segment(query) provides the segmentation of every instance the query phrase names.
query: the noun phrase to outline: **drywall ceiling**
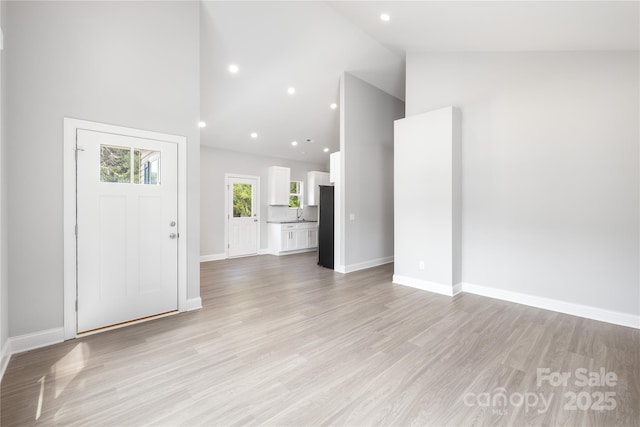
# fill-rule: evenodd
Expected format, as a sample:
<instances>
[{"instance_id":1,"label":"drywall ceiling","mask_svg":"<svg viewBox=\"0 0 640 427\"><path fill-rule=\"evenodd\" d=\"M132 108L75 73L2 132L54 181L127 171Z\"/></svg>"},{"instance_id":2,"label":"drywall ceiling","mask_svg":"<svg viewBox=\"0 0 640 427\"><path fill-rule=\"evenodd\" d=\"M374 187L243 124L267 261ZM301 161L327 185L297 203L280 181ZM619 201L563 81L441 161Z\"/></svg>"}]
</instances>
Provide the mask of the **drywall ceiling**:
<instances>
[{"instance_id":1,"label":"drywall ceiling","mask_svg":"<svg viewBox=\"0 0 640 427\"><path fill-rule=\"evenodd\" d=\"M330 5L371 36L397 53L402 54L406 51L563 51L586 50L638 50L640 46L639 1L330 1ZM390 16L389 21L383 23L379 18L383 12Z\"/></svg>"},{"instance_id":2,"label":"drywall ceiling","mask_svg":"<svg viewBox=\"0 0 640 427\"><path fill-rule=\"evenodd\" d=\"M339 150L339 107L332 111L330 104L339 104L339 82L342 72L347 71L397 97L404 98L404 59L381 45L324 2L203 2L201 13L201 119L208 124L201 132L202 145L283 158L327 164L330 152ZM229 64L236 64L240 70L234 75L228 71ZM295 95L287 94L288 87L295 87ZM250 135L253 131L259 135L254 139ZM298 146L292 146L291 141L298 141Z\"/></svg>"},{"instance_id":3,"label":"drywall ceiling","mask_svg":"<svg viewBox=\"0 0 640 427\"><path fill-rule=\"evenodd\" d=\"M270 156L326 164L328 157L325 147L331 152L339 150L339 106L335 111L328 108L331 103L339 103L339 80L342 73L347 71L392 95L404 100L404 60L406 51L559 51L582 50L638 50L640 46L640 14L638 1L530 1L406 1L255 1L203 1L201 18L201 119L207 123L201 134L202 145ZM231 74L227 68L232 63L239 67L238 74ZM388 23L380 20L381 12L391 15ZM288 87L295 87L295 95L287 94ZM250 135L253 131L259 135L254 140Z\"/></svg>"}]
</instances>

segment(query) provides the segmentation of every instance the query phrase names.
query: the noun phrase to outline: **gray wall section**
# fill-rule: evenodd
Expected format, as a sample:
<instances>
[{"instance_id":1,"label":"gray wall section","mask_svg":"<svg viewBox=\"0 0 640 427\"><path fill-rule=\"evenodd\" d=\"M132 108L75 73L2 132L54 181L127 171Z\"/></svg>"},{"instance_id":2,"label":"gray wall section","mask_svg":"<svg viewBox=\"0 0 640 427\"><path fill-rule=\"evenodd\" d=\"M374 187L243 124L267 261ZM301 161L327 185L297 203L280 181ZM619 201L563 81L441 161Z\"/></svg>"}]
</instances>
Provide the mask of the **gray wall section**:
<instances>
[{"instance_id":1,"label":"gray wall section","mask_svg":"<svg viewBox=\"0 0 640 427\"><path fill-rule=\"evenodd\" d=\"M632 314L640 314L639 169L639 54L635 52L579 52L573 53L489 53L407 54L407 114L411 115L450 105L460 107L462 122L462 278L464 282Z\"/></svg>"},{"instance_id":2,"label":"gray wall section","mask_svg":"<svg viewBox=\"0 0 640 427\"><path fill-rule=\"evenodd\" d=\"M0 51L0 352L2 351L8 338L8 273L8 255L7 220L7 185L8 181L7 176L6 147L6 90L6 62L4 58L5 54ZM4 1L0 1L0 26L5 30L5 15L4 11L6 4Z\"/></svg>"},{"instance_id":3,"label":"gray wall section","mask_svg":"<svg viewBox=\"0 0 640 427\"><path fill-rule=\"evenodd\" d=\"M343 222L345 240L345 250L344 259L346 267L393 256L393 163L393 124L394 120L404 117L404 102L384 92L346 72L343 77L344 92L343 109L343 137L341 141L341 150L345 174L344 184L345 216ZM350 220L351 213L355 214L355 220Z\"/></svg>"},{"instance_id":4,"label":"gray wall section","mask_svg":"<svg viewBox=\"0 0 640 427\"><path fill-rule=\"evenodd\" d=\"M199 297L199 128L199 2L7 2L4 54L7 64L7 101L11 108L7 115L8 172L11 185L9 192L9 297L11 301L9 317L9 335L16 336L63 326L63 120L64 116L186 136L188 140L188 298Z\"/></svg>"},{"instance_id":5,"label":"gray wall section","mask_svg":"<svg viewBox=\"0 0 640 427\"><path fill-rule=\"evenodd\" d=\"M282 166L291 168L291 180L307 181L307 172L312 170L321 171L328 171L326 165L308 163L285 159L272 158L213 148L203 146L201 152L201 254L205 256L222 254L226 251L224 247L225 225L225 199L226 195L225 182L225 173L260 176L260 190L261 206L260 210L261 226L261 238L260 249L268 249L268 230L266 222L268 218L267 191L268 180L267 175L269 166ZM310 212L316 208L305 208Z\"/></svg>"}]
</instances>

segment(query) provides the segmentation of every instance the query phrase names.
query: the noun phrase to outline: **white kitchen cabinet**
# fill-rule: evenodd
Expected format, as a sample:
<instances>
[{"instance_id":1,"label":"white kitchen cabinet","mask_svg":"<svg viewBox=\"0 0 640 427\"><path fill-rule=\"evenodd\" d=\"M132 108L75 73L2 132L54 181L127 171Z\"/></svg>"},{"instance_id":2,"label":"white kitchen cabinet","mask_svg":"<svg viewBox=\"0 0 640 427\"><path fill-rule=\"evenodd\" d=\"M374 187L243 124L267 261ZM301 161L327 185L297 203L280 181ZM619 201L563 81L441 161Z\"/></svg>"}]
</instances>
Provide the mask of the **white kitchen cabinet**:
<instances>
[{"instance_id":1,"label":"white kitchen cabinet","mask_svg":"<svg viewBox=\"0 0 640 427\"><path fill-rule=\"evenodd\" d=\"M276 166L268 167L268 205L274 205L289 206L290 178L290 169L285 167Z\"/></svg>"},{"instance_id":2,"label":"white kitchen cabinet","mask_svg":"<svg viewBox=\"0 0 640 427\"><path fill-rule=\"evenodd\" d=\"M296 236L296 248L294 249L308 249L309 247L309 230L305 228L301 229L298 229L294 232Z\"/></svg>"},{"instance_id":3,"label":"white kitchen cabinet","mask_svg":"<svg viewBox=\"0 0 640 427\"><path fill-rule=\"evenodd\" d=\"M305 205L310 206L317 206L319 203L319 185L330 185L329 173L325 172L313 171L309 171L307 174L307 192L306 196Z\"/></svg>"},{"instance_id":4,"label":"white kitchen cabinet","mask_svg":"<svg viewBox=\"0 0 640 427\"><path fill-rule=\"evenodd\" d=\"M304 223L269 223L269 252L274 255L285 255L291 253L296 253L314 250L317 246L317 222L306 222Z\"/></svg>"},{"instance_id":5,"label":"white kitchen cabinet","mask_svg":"<svg viewBox=\"0 0 640 427\"><path fill-rule=\"evenodd\" d=\"M280 252L296 250L298 249L298 245L297 232L296 230L285 230L281 232L282 241L281 239L282 243L280 250Z\"/></svg>"},{"instance_id":6,"label":"white kitchen cabinet","mask_svg":"<svg viewBox=\"0 0 640 427\"><path fill-rule=\"evenodd\" d=\"M308 239L309 244L308 242L310 248L316 248L318 244L317 241L318 232L317 228L315 228L307 230L309 236Z\"/></svg>"}]
</instances>

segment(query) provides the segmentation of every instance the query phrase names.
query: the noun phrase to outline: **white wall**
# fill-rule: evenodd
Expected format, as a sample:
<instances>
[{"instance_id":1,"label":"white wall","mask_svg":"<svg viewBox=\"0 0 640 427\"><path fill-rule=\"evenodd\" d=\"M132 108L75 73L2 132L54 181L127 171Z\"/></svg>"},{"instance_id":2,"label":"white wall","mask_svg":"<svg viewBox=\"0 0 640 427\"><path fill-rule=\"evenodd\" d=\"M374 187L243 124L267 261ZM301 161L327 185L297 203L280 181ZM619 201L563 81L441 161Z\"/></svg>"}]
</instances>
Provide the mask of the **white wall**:
<instances>
[{"instance_id":1,"label":"white wall","mask_svg":"<svg viewBox=\"0 0 640 427\"><path fill-rule=\"evenodd\" d=\"M199 131L196 125L199 119L199 4L195 2L8 2L6 6L5 51L7 79L7 102L11 107L7 114L7 133L9 192L9 296L10 300L9 333L11 337L63 326L63 160L63 116L187 136L188 140L188 298L199 297Z\"/></svg>"},{"instance_id":2,"label":"white wall","mask_svg":"<svg viewBox=\"0 0 640 427\"><path fill-rule=\"evenodd\" d=\"M341 167L343 174L341 195L344 211L339 219L344 246L340 256L340 264L348 271L387 260L393 255L393 121L404 116L404 102L386 93L346 72L341 80L341 137L340 150L342 154ZM356 217L350 220L352 214Z\"/></svg>"},{"instance_id":3,"label":"white wall","mask_svg":"<svg viewBox=\"0 0 640 427\"><path fill-rule=\"evenodd\" d=\"M451 106L395 121L394 144L394 262L394 283L404 284L453 296L459 290L461 277L460 248L461 209L460 202L460 148L459 111Z\"/></svg>"},{"instance_id":4,"label":"white wall","mask_svg":"<svg viewBox=\"0 0 640 427\"><path fill-rule=\"evenodd\" d=\"M639 179L639 52L577 52L573 53L455 53L431 54L409 53L407 57L407 116L449 105L459 106L462 118L462 276L463 282L636 315L640 314Z\"/></svg>"},{"instance_id":5,"label":"white wall","mask_svg":"<svg viewBox=\"0 0 640 427\"><path fill-rule=\"evenodd\" d=\"M2 354L8 341L8 325L9 321L8 314L8 296L7 241L7 226L6 222L7 214L7 193L6 188L7 184L6 151L6 100L6 62L4 59L4 53L0 49L0 379L5 361L2 356L10 357L8 354ZM0 1L0 28L5 29L5 15L4 11L5 5L5 1Z\"/></svg>"},{"instance_id":6,"label":"white wall","mask_svg":"<svg viewBox=\"0 0 640 427\"><path fill-rule=\"evenodd\" d=\"M260 195L261 205L260 210L261 234L260 249L268 249L267 235L268 231L267 222L269 211L267 198L268 172L268 166L282 166L291 168L291 180L307 181L307 172L312 170L319 171L328 171L327 166L284 159L280 159L218 149L202 146L201 154L201 255L207 256L224 254L225 218L225 199L226 195L225 182L225 174L230 173L259 176L261 181ZM305 217L310 219L317 214L317 208L313 207L303 209Z\"/></svg>"}]
</instances>

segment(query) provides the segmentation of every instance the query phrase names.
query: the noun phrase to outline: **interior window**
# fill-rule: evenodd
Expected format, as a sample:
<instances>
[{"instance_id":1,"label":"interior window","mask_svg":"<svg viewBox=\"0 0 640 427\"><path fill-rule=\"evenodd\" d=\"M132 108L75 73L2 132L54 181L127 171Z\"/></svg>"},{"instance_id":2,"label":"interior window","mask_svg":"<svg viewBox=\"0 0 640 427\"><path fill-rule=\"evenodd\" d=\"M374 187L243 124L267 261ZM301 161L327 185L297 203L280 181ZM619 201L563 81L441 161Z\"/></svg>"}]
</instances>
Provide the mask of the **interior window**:
<instances>
[{"instance_id":1,"label":"interior window","mask_svg":"<svg viewBox=\"0 0 640 427\"><path fill-rule=\"evenodd\" d=\"M155 185L160 183L160 151L155 151L106 145L100 145L100 182L147 184ZM133 151L133 160L131 155Z\"/></svg>"},{"instance_id":2,"label":"interior window","mask_svg":"<svg viewBox=\"0 0 640 427\"><path fill-rule=\"evenodd\" d=\"M290 181L290 187L289 208L303 208L303 197L302 190L303 186L301 181Z\"/></svg>"}]
</instances>

